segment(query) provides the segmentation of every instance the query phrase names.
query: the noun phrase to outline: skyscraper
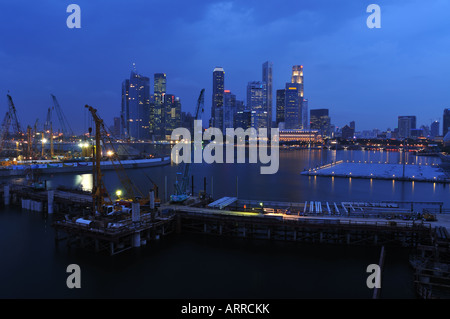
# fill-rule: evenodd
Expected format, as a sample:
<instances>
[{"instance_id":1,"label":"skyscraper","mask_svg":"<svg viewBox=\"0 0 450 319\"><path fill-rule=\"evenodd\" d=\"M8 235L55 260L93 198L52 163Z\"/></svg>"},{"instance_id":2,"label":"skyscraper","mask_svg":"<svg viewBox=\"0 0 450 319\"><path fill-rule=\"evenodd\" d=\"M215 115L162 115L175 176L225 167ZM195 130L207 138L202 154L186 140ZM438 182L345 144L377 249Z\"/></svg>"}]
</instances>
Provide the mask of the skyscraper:
<instances>
[{"instance_id":1,"label":"skyscraper","mask_svg":"<svg viewBox=\"0 0 450 319\"><path fill-rule=\"evenodd\" d=\"M150 113L150 133L155 139L159 139L164 138L165 133L164 130L165 115L164 106L164 96L166 93L166 83L167 81L165 73L155 73L154 76L154 89L153 100L151 104Z\"/></svg>"},{"instance_id":2,"label":"skyscraper","mask_svg":"<svg viewBox=\"0 0 450 319\"><path fill-rule=\"evenodd\" d=\"M129 79L125 79L122 83L121 108L121 115L120 113L121 121L121 135L124 139L129 137L129 120L128 122L129 116Z\"/></svg>"},{"instance_id":3,"label":"skyscraper","mask_svg":"<svg viewBox=\"0 0 450 319\"><path fill-rule=\"evenodd\" d=\"M398 116L398 137L403 138L407 138L411 137L411 131L412 129L416 129L416 116Z\"/></svg>"},{"instance_id":4,"label":"skyscraper","mask_svg":"<svg viewBox=\"0 0 450 319\"><path fill-rule=\"evenodd\" d=\"M299 94L300 88L299 84L295 83L286 83L285 96L285 113L284 111L285 117L285 129L301 129L301 110L299 106L300 104L299 100L301 95Z\"/></svg>"},{"instance_id":5,"label":"skyscraper","mask_svg":"<svg viewBox=\"0 0 450 319\"><path fill-rule=\"evenodd\" d=\"M307 129L309 129L309 120L308 103L308 99L303 98L302 101L301 109L302 115L302 128L306 130Z\"/></svg>"},{"instance_id":6,"label":"skyscraper","mask_svg":"<svg viewBox=\"0 0 450 319\"><path fill-rule=\"evenodd\" d=\"M268 113L266 108L267 104L267 87L265 82L257 81L253 81L248 83L247 88L247 107L252 113L252 127L257 129L262 128L267 128L268 118Z\"/></svg>"},{"instance_id":7,"label":"skyscraper","mask_svg":"<svg viewBox=\"0 0 450 319\"><path fill-rule=\"evenodd\" d=\"M130 80L125 80L122 84L122 110L127 123L128 136L132 139L149 139L150 100L150 79L137 73L137 72L134 68L131 73ZM128 94L128 100L124 103L124 99Z\"/></svg>"},{"instance_id":8,"label":"skyscraper","mask_svg":"<svg viewBox=\"0 0 450 319\"><path fill-rule=\"evenodd\" d=\"M444 109L443 118L443 135L445 138L445 136L450 129L450 108L446 109Z\"/></svg>"},{"instance_id":9,"label":"skyscraper","mask_svg":"<svg viewBox=\"0 0 450 319\"><path fill-rule=\"evenodd\" d=\"M263 64L262 73L262 81L266 83L267 96L265 109L267 110L268 118L267 128L271 128L273 119L272 117L273 111L273 63L268 61Z\"/></svg>"},{"instance_id":10,"label":"skyscraper","mask_svg":"<svg viewBox=\"0 0 450 319\"><path fill-rule=\"evenodd\" d=\"M210 124L214 127L223 127L223 110L224 80L224 76L225 72L223 68L219 67L216 67L213 72L213 82L212 99L211 118L211 122Z\"/></svg>"},{"instance_id":11,"label":"skyscraper","mask_svg":"<svg viewBox=\"0 0 450 319\"><path fill-rule=\"evenodd\" d=\"M280 123L284 123L285 121L285 99L286 93L285 95L286 90L285 89L281 89L276 91L276 126L279 127Z\"/></svg>"},{"instance_id":12,"label":"skyscraper","mask_svg":"<svg viewBox=\"0 0 450 319\"><path fill-rule=\"evenodd\" d=\"M223 127L220 129L224 132L226 132L226 128L233 128L234 126L234 117L237 111L236 110L236 95L232 94L230 90L224 90L224 95L223 116Z\"/></svg>"},{"instance_id":13,"label":"skyscraper","mask_svg":"<svg viewBox=\"0 0 450 319\"><path fill-rule=\"evenodd\" d=\"M292 73L291 82L292 83L298 84L299 106L299 116L300 126L298 127L306 129L308 126L308 116L307 103L304 103L304 82L303 69L303 65L294 65L292 69Z\"/></svg>"},{"instance_id":14,"label":"skyscraper","mask_svg":"<svg viewBox=\"0 0 450 319\"><path fill-rule=\"evenodd\" d=\"M175 129L181 125L181 103L179 97L176 97L172 94L164 94L164 122L163 122L165 138L167 140L171 140L171 135L174 129Z\"/></svg>"},{"instance_id":15,"label":"skyscraper","mask_svg":"<svg viewBox=\"0 0 450 319\"><path fill-rule=\"evenodd\" d=\"M312 130L316 130L320 131L322 136L326 136L330 137L332 132L329 114L329 110L327 109L313 109L311 110L310 111L310 129Z\"/></svg>"},{"instance_id":16,"label":"skyscraper","mask_svg":"<svg viewBox=\"0 0 450 319\"><path fill-rule=\"evenodd\" d=\"M433 121L431 124L430 133L430 137L432 138L436 138L434 137L439 136L440 126L440 125L439 121Z\"/></svg>"}]
</instances>

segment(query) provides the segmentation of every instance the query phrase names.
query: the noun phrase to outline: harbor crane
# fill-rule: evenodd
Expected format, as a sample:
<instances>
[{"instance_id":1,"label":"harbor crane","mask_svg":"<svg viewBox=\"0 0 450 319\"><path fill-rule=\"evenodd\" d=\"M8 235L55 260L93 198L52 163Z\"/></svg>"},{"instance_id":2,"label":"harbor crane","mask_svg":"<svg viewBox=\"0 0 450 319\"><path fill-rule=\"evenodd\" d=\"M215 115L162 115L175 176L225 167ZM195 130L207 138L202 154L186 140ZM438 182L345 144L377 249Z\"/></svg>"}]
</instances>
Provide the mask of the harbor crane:
<instances>
[{"instance_id":1,"label":"harbor crane","mask_svg":"<svg viewBox=\"0 0 450 319\"><path fill-rule=\"evenodd\" d=\"M182 202L189 198L188 190L189 182L189 178L191 170L191 165L192 161L192 157L190 163L184 163L184 166L182 175L181 182L177 180L175 184L175 194L170 196L171 202ZM196 111L194 121L199 119L199 118L204 111L204 93L205 89L202 89L199 96L197 103ZM193 147L194 147L192 143L191 148L191 158L194 153ZM195 125L194 128L195 130Z\"/></svg>"}]
</instances>

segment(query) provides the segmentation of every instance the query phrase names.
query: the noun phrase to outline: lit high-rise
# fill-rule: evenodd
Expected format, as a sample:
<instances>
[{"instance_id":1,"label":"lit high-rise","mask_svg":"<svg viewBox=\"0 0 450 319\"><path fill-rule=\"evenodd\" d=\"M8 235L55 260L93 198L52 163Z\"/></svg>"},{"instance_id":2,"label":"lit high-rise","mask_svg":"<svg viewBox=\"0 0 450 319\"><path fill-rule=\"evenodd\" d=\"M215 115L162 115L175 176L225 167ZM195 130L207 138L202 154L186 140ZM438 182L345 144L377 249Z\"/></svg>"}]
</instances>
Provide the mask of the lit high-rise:
<instances>
[{"instance_id":1,"label":"lit high-rise","mask_svg":"<svg viewBox=\"0 0 450 319\"><path fill-rule=\"evenodd\" d=\"M445 136L448 132L450 129L450 108L446 109L444 109L443 118L443 135L445 138Z\"/></svg>"},{"instance_id":2,"label":"lit high-rise","mask_svg":"<svg viewBox=\"0 0 450 319\"><path fill-rule=\"evenodd\" d=\"M308 127L308 114L307 103L304 103L304 84L303 65L294 65L292 68L292 72L291 83L299 85L298 86L298 93L299 97L298 99L299 103L298 108L299 106L299 116L298 121L299 119L300 123L299 127L305 129Z\"/></svg>"},{"instance_id":3,"label":"lit high-rise","mask_svg":"<svg viewBox=\"0 0 450 319\"><path fill-rule=\"evenodd\" d=\"M273 63L268 61L263 64L262 73L262 81L266 83L266 87L267 95L265 108L267 112L268 116L267 128L271 128L272 127L272 123L273 117L272 119L273 107Z\"/></svg>"},{"instance_id":4,"label":"lit high-rise","mask_svg":"<svg viewBox=\"0 0 450 319\"><path fill-rule=\"evenodd\" d=\"M137 73L137 72L134 68L131 73L130 79L125 80L122 84L122 114L126 122L125 127L129 138L136 140L149 138L150 101L150 79Z\"/></svg>"},{"instance_id":5,"label":"lit high-rise","mask_svg":"<svg viewBox=\"0 0 450 319\"><path fill-rule=\"evenodd\" d=\"M159 139L163 138L165 134L164 131L165 113L164 100L164 96L166 93L166 83L167 81L165 73L155 73L154 76L154 89L153 100L151 104L150 113L150 133L155 139Z\"/></svg>"},{"instance_id":6,"label":"lit high-rise","mask_svg":"<svg viewBox=\"0 0 450 319\"><path fill-rule=\"evenodd\" d=\"M285 104L284 106L285 110L284 115L285 113L285 129L301 129L301 111L300 106L300 95L299 93L300 89L300 85L296 83L286 83L285 94Z\"/></svg>"},{"instance_id":7,"label":"lit high-rise","mask_svg":"<svg viewBox=\"0 0 450 319\"><path fill-rule=\"evenodd\" d=\"M268 113L266 108L267 104L267 86L265 82L257 81L250 81L247 86L247 108L251 111L252 115L252 126L256 129L263 128L267 128L268 118Z\"/></svg>"},{"instance_id":8,"label":"lit high-rise","mask_svg":"<svg viewBox=\"0 0 450 319\"><path fill-rule=\"evenodd\" d=\"M223 114L224 92L224 76L225 72L222 67L216 67L213 72L213 79L212 100L211 117L211 121L210 125L214 127L223 127Z\"/></svg>"},{"instance_id":9,"label":"lit high-rise","mask_svg":"<svg viewBox=\"0 0 450 319\"><path fill-rule=\"evenodd\" d=\"M276 91L276 127L280 128L280 123L284 123L285 121L285 94L286 90L285 89L281 89Z\"/></svg>"}]
</instances>

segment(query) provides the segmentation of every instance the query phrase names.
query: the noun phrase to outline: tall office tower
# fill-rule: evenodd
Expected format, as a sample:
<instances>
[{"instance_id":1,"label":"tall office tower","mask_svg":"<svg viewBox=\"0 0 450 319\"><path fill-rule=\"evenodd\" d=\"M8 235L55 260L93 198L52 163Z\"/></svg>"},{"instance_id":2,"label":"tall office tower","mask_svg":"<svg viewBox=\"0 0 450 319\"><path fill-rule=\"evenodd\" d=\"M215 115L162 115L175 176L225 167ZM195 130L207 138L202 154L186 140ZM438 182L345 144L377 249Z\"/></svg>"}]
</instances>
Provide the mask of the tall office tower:
<instances>
[{"instance_id":1,"label":"tall office tower","mask_svg":"<svg viewBox=\"0 0 450 319\"><path fill-rule=\"evenodd\" d=\"M304 98L302 100L301 110L302 114L302 128L306 130L307 128L308 130L310 125L309 120L308 101L308 100Z\"/></svg>"},{"instance_id":2,"label":"tall office tower","mask_svg":"<svg viewBox=\"0 0 450 319\"><path fill-rule=\"evenodd\" d=\"M284 123L285 121L285 102L286 90L284 89L279 89L281 90L276 90L276 127L280 128L280 123Z\"/></svg>"},{"instance_id":3,"label":"tall office tower","mask_svg":"<svg viewBox=\"0 0 450 319\"><path fill-rule=\"evenodd\" d=\"M252 126L256 129L263 128L267 128L268 118L268 113L266 108L267 102L267 86L265 82L257 81L253 81L248 83L247 88L247 107L252 113Z\"/></svg>"},{"instance_id":4,"label":"tall office tower","mask_svg":"<svg viewBox=\"0 0 450 319\"><path fill-rule=\"evenodd\" d=\"M411 130L416 129L416 116L398 116L398 137L403 138L407 138L411 137Z\"/></svg>"},{"instance_id":5,"label":"tall office tower","mask_svg":"<svg viewBox=\"0 0 450 319\"><path fill-rule=\"evenodd\" d=\"M124 139L129 137L129 120L128 122L129 116L129 79L125 79L122 83L121 107L121 115L120 113L121 121L121 135Z\"/></svg>"},{"instance_id":6,"label":"tall office tower","mask_svg":"<svg viewBox=\"0 0 450 319\"><path fill-rule=\"evenodd\" d=\"M164 124L163 122L165 139L167 140L171 140L171 135L173 131L181 125L181 103L179 97L175 97L174 95L170 94L164 94Z\"/></svg>"},{"instance_id":7,"label":"tall office tower","mask_svg":"<svg viewBox=\"0 0 450 319\"><path fill-rule=\"evenodd\" d=\"M263 64L262 71L262 81L266 83L267 96L265 109L267 110L268 118L267 128L271 128L273 119L272 117L273 111L273 63L268 61Z\"/></svg>"},{"instance_id":8,"label":"tall office tower","mask_svg":"<svg viewBox=\"0 0 450 319\"><path fill-rule=\"evenodd\" d=\"M439 131L440 125L439 121L433 121L431 124L430 133L430 137L432 138L436 138L434 137L439 136Z\"/></svg>"},{"instance_id":9,"label":"tall office tower","mask_svg":"<svg viewBox=\"0 0 450 319\"><path fill-rule=\"evenodd\" d=\"M223 106L224 84L224 76L225 72L223 68L219 67L216 67L213 72L213 83L212 98L211 119L212 119L210 124L214 127L218 128L223 127Z\"/></svg>"},{"instance_id":10,"label":"tall office tower","mask_svg":"<svg viewBox=\"0 0 450 319\"><path fill-rule=\"evenodd\" d=\"M443 135L445 138L445 136L450 129L450 108L446 109L444 109L443 118Z\"/></svg>"},{"instance_id":11,"label":"tall office tower","mask_svg":"<svg viewBox=\"0 0 450 319\"><path fill-rule=\"evenodd\" d=\"M303 104L304 96L304 84L303 69L303 65L296 65L292 67L292 72L291 83L293 83L298 84L299 106L299 114L300 128L302 128L306 129L308 126L308 122L307 115L308 117L307 103L305 107Z\"/></svg>"},{"instance_id":12,"label":"tall office tower","mask_svg":"<svg viewBox=\"0 0 450 319\"><path fill-rule=\"evenodd\" d=\"M224 90L224 95L223 116L223 127L221 128L222 132L226 133L226 128L233 128L234 126L234 118L236 111L236 95L232 94L230 90Z\"/></svg>"},{"instance_id":13,"label":"tall office tower","mask_svg":"<svg viewBox=\"0 0 450 319\"><path fill-rule=\"evenodd\" d=\"M122 86L122 96L126 95L126 91L128 91L128 115L127 119L128 125L128 134L131 139L148 139L149 137L150 100L150 79L137 73L135 69L132 72L128 84L125 80Z\"/></svg>"},{"instance_id":14,"label":"tall office tower","mask_svg":"<svg viewBox=\"0 0 450 319\"><path fill-rule=\"evenodd\" d=\"M286 83L285 96L285 129L302 129L301 118L301 110L299 106L300 104L299 99L300 97L299 92L300 88L298 83Z\"/></svg>"},{"instance_id":15,"label":"tall office tower","mask_svg":"<svg viewBox=\"0 0 450 319\"><path fill-rule=\"evenodd\" d=\"M164 96L166 93L166 81L167 81L165 73L155 73L154 76L154 91L153 98L151 103L150 112L150 133L154 139L163 139L165 134L164 129L165 115L164 100Z\"/></svg>"},{"instance_id":16,"label":"tall office tower","mask_svg":"<svg viewBox=\"0 0 450 319\"><path fill-rule=\"evenodd\" d=\"M322 136L331 137L333 131L331 126L329 114L329 110L327 109L313 109L311 110L310 111L310 129L312 130L316 130L320 131Z\"/></svg>"},{"instance_id":17,"label":"tall office tower","mask_svg":"<svg viewBox=\"0 0 450 319\"><path fill-rule=\"evenodd\" d=\"M355 129L355 121L351 121L349 127L353 129L354 131Z\"/></svg>"}]
</instances>

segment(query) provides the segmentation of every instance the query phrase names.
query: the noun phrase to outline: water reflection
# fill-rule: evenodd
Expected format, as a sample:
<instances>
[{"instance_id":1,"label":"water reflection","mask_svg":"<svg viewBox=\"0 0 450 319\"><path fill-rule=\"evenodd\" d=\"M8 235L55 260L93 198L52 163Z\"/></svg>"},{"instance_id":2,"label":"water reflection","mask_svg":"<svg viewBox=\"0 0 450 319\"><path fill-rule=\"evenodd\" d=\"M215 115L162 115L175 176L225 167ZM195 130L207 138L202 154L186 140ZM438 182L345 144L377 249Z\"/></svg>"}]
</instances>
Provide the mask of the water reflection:
<instances>
[{"instance_id":1,"label":"water reflection","mask_svg":"<svg viewBox=\"0 0 450 319\"><path fill-rule=\"evenodd\" d=\"M91 191L93 186L93 175L91 174L80 174L82 175L77 175L77 186L81 188L82 190L87 191Z\"/></svg>"},{"instance_id":2,"label":"water reflection","mask_svg":"<svg viewBox=\"0 0 450 319\"><path fill-rule=\"evenodd\" d=\"M280 150L280 162L279 171L272 175L260 175L260 164L197 164L192 164L192 173L194 177L194 194L198 194L199 190L203 190L205 177L208 193L213 193L215 199L225 196L233 196L236 192L236 177L239 176L239 198L246 199L302 202L312 200L337 201L376 201L393 200L416 201L443 201L445 205L450 207L450 187L435 183L417 182L405 182L386 180L369 179L369 181L352 178L309 176L299 174L305 169L334 161L347 161L352 159L356 162L370 159L374 163L399 162L399 152L375 152L347 150L309 150ZM126 170L127 174L135 185L140 188L143 194L147 194L153 186L149 179L155 181L159 188L159 195L163 200L173 193L176 179L182 167L178 165L167 165L162 167ZM88 191L92 189L93 181L91 174L57 174L53 176L42 176L42 179L48 179L50 188L61 186L81 188ZM120 180L115 170L103 172L105 185L111 194L120 187ZM417 161L424 165L428 164L439 163L439 158L420 156ZM16 178L17 183L24 178Z\"/></svg>"}]
</instances>

